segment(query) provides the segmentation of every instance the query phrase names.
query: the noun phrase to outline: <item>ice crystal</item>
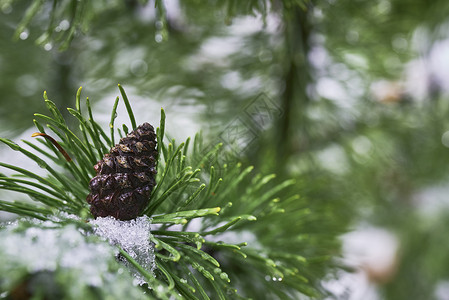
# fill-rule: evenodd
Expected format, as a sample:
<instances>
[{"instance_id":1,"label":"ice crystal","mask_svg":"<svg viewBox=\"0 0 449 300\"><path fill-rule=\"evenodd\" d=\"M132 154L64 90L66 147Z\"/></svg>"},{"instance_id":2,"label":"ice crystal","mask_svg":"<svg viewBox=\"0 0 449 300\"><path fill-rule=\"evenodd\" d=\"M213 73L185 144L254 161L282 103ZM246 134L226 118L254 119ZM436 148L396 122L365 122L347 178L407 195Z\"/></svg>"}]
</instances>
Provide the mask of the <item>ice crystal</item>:
<instances>
[{"instance_id":1,"label":"ice crystal","mask_svg":"<svg viewBox=\"0 0 449 300\"><path fill-rule=\"evenodd\" d=\"M134 259L144 268L152 273L155 267L154 249L149 239L151 234L150 229L151 220L146 215L129 221L121 221L109 216L110 217L98 218L89 222L93 225L94 233L108 240L113 245L118 245ZM136 270L135 275L137 283L141 285L146 283L145 279ZM125 261L125 264L132 270L134 269L130 264Z\"/></svg>"}]
</instances>

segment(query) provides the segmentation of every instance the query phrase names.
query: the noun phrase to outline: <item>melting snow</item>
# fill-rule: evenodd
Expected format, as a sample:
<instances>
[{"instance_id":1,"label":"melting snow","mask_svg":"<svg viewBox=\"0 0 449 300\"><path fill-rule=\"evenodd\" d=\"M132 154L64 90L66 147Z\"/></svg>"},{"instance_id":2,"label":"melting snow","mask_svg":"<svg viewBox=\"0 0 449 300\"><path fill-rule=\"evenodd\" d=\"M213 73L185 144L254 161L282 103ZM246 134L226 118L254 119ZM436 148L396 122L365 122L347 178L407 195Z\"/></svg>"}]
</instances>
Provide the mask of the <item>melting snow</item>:
<instances>
[{"instance_id":1,"label":"melting snow","mask_svg":"<svg viewBox=\"0 0 449 300\"><path fill-rule=\"evenodd\" d=\"M125 251L145 269L152 273L155 267L155 258L154 249L149 240L151 234L150 229L151 219L146 216L143 216L133 220L125 221L118 220L112 217L98 218L89 222L93 225L94 233L108 240L113 245L118 245ZM137 283L141 285L146 283L145 278L136 271L134 273L137 280ZM125 263L129 269L134 270L133 266L125 260Z\"/></svg>"},{"instance_id":2,"label":"melting snow","mask_svg":"<svg viewBox=\"0 0 449 300\"><path fill-rule=\"evenodd\" d=\"M29 274L37 276L46 272L57 280L64 278L64 282L71 284L64 284L64 292L69 298L80 299L84 298L87 294L92 293L92 287L98 287L103 296L117 295L117 297L130 297L134 299L142 298L141 291L133 287L129 275L121 269L119 265L113 263L117 254L117 249L90 237L86 237L84 232L73 224L66 224L62 227L58 224L51 221L44 222L35 220L22 221L11 222L0 230L0 271L9 276L3 276L0 282L0 290L9 289L15 286Z\"/></svg>"}]
</instances>

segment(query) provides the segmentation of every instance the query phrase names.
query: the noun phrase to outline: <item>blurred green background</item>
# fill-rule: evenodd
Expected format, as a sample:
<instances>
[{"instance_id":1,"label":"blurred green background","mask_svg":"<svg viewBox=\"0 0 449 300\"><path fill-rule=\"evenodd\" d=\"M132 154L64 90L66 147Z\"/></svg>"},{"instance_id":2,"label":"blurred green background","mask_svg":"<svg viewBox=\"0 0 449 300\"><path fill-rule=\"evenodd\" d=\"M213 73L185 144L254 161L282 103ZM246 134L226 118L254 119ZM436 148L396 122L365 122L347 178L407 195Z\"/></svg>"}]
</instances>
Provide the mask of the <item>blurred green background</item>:
<instances>
[{"instance_id":1,"label":"blurred green background","mask_svg":"<svg viewBox=\"0 0 449 300\"><path fill-rule=\"evenodd\" d=\"M133 105L138 122L158 123L160 106L166 109L168 133L182 139L202 129L210 145L219 140L239 158L264 172L276 172L283 178L298 178L298 191L311 200L312 210L323 215L322 237L349 227L350 232L342 237L344 254L341 261L356 268L354 272L341 271L339 279L324 281L337 299L449 299L449 203L448 199L449 187L449 2L445 0L424 1L388 0L252 1L170 1L142 4L138 1L96 1L81 8L78 1L43 1L38 13L25 28L20 26L29 5L28 1L0 1L0 136L17 140L31 136L33 112L44 112L43 91L61 108L74 106L75 91L82 85L84 98L88 95L100 123L107 127L110 109L118 93L117 82L124 86ZM0 161L24 163L3 145L0 149Z\"/></svg>"}]
</instances>

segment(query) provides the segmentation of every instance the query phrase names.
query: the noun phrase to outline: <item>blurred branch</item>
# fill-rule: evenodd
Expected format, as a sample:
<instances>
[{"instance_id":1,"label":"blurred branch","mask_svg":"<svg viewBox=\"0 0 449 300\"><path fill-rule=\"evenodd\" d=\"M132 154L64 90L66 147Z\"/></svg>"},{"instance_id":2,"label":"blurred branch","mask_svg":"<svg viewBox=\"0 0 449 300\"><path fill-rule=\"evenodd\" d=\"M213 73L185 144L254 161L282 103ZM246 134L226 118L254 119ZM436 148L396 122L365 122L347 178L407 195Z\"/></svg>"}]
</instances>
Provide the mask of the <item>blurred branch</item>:
<instances>
[{"instance_id":1,"label":"blurred branch","mask_svg":"<svg viewBox=\"0 0 449 300\"><path fill-rule=\"evenodd\" d=\"M310 70L308 61L309 43L309 39L311 31L311 27L309 23L309 18L310 10L298 7L290 9L284 7L285 23L285 27L284 31L286 47L285 75L283 79L284 89L281 98L282 109L284 113L279 122L278 137L278 157L281 161L281 167L285 164L286 160L292 153L294 140L298 138L303 142L308 142L307 134L306 113L309 102L309 98L307 94L307 86L310 81ZM294 128L299 128L299 132L295 131Z\"/></svg>"}]
</instances>

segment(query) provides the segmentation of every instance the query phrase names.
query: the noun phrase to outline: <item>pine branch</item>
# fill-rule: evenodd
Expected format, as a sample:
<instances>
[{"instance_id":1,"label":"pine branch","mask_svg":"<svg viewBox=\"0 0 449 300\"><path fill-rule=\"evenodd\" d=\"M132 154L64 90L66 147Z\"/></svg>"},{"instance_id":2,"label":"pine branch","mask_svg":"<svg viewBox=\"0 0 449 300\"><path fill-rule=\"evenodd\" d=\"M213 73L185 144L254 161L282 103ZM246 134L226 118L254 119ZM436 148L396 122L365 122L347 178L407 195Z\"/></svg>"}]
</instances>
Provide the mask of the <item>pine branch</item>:
<instances>
[{"instance_id":1,"label":"pine branch","mask_svg":"<svg viewBox=\"0 0 449 300\"><path fill-rule=\"evenodd\" d=\"M319 280L309 268L316 268L312 262L316 257L327 255L336 248L335 242L328 247L321 247L322 242L311 233L307 232L310 224L321 222L320 215L313 218L305 202L297 196L293 180L277 181L274 175L253 174L254 170L252 166L244 167L241 163L220 162L223 152L221 144L204 151L202 138L197 135L191 144L190 138L179 144L174 140L165 141L165 114L162 109L160 125L157 129L158 155L156 186L143 213L152 219L153 227L149 241L155 245L156 265L155 276L123 249L119 248L119 252L145 279L154 297L164 299L177 294L194 299L251 297L256 298L301 293L310 296L319 296ZM36 153L30 151L7 139L0 140L14 150L22 153L47 171L47 176L40 176L24 169L3 163L0 166L22 174L23 178L0 176L0 188L27 194L35 203L0 201L0 209L34 219L55 221L62 212L74 215L87 222L92 219L86 199L89 179L93 177L93 165L106 154L115 141L115 134L120 129L114 126L115 113L119 100L115 101L112 111L109 138L94 120L90 104L86 100L88 117L84 117L81 108L81 88L76 95L76 108L68 110L78 123L79 130L70 128L55 105L43 94L51 115L35 114L38 118L46 121L48 128L57 135L57 141L69 154L72 161L65 160L52 143L45 141L26 142ZM131 128L136 128L136 123L130 103L123 88L119 86L120 92L130 118ZM90 231L92 226L81 221L78 225ZM58 164L63 167L63 171L56 171L51 164ZM38 132L44 133L44 127L35 121Z\"/></svg>"},{"instance_id":2,"label":"pine branch","mask_svg":"<svg viewBox=\"0 0 449 300\"><path fill-rule=\"evenodd\" d=\"M98 5L96 1L82 0L72 0L68 1L56 0L39 0L31 2L22 19L19 23L14 34L14 39L18 40L21 34L30 28L34 21L42 15L49 14L49 18L45 18L47 23L40 25L47 28L37 39L36 43L43 46L48 45L59 45L59 50L65 50L69 48L76 35L80 33L87 33L94 19L106 11L114 9L122 10L133 8L137 5L145 5L149 2L145 0L139 1L127 1L125 5L119 1L111 1ZM226 12L226 22L231 23L234 18L241 15L250 15L261 14L265 23L268 11L279 6L276 1L262 0L239 1L230 0L219 3ZM160 41L168 39L170 31L166 8L163 0L155 0L154 7L158 23L156 37ZM282 4L287 10L297 7L303 10L307 10L306 5L310 0L283 0ZM13 6L18 0L0 0L0 7L8 7ZM133 126L137 125L132 122Z\"/></svg>"}]
</instances>

